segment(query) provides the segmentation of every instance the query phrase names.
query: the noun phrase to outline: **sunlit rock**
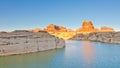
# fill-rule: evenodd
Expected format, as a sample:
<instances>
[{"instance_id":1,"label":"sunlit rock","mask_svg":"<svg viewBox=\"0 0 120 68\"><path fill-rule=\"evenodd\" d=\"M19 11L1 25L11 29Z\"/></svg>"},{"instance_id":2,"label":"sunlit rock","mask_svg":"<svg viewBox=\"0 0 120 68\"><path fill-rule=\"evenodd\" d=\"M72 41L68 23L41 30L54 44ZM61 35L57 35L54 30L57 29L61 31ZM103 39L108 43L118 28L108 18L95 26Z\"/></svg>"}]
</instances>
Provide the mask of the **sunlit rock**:
<instances>
[{"instance_id":1,"label":"sunlit rock","mask_svg":"<svg viewBox=\"0 0 120 68\"><path fill-rule=\"evenodd\" d=\"M114 29L110 27L103 26L102 28L101 26L101 32L114 32Z\"/></svg>"},{"instance_id":2,"label":"sunlit rock","mask_svg":"<svg viewBox=\"0 0 120 68\"><path fill-rule=\"evenodd\" d=\"M78 32L84 33L85 31L86 33L93 32L98 32L100 30L96 28L95 28L92 22L92 21L87 22L85 19L82 23L82 27L76 30Z\"/></svg>"},{"instance_id":3,"label":"sunlit rock","mask_svg":"<svg viewBox=\"0 0 120 68\"><path fill-rule=\"evenodd\" d=\"M50 32L66 32L68 30L66 28L62 26L58 26L53 24L48 25L45 29L45 31Z\"/></svg>"}]
</instances>

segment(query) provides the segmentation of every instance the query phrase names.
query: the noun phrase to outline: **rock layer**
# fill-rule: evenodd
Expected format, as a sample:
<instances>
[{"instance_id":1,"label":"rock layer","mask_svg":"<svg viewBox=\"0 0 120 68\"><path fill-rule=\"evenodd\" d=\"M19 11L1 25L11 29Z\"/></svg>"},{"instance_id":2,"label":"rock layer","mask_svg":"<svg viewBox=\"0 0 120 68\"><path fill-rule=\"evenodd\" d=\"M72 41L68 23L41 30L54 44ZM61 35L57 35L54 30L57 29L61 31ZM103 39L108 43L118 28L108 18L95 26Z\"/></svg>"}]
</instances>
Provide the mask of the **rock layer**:
<instances>
[{"instance_id":1,"label":"rock layer","mask_svg":"<svg viewBox=\"0 0 120 68\"><path fill-rule=\"evenodd\" d=\"M47 50L58 48L63 48L65 45L65 41L62 39L56 37L52 35L51 35L48 33L44 31L39 32L35 33L36 32L31 32L23 30L24 31L15 31L10 33L2 32L0 34L0 56L3 56L17 54L22 54L26 53L35 52Z\"/></svg>"},{"instance_id":2,"label":"rock layer","mask_svg":"<svg viewBox=\"0 0 120 68\"><path fill-rule=\"evenodd\" d=\"M53 24L48 25L45 29L45 31L50 32L67 32L67 29L66 28L62 26L58 26Z\"/></svg>"},{"instance_id":3,"label":"rock layer","mask_svg":"<svg viewBox=\"0 0 120 68\"><path fill-rule=\"evenodd\" d=\"M42 31L46 31L51 34L60 38L64 38L62 39L67 40L78 34L82 33L83 34L87 34L93 32L114 32L114 29L109 27L101 27L101 29L95 28L92 22L93 21L88 21L84 20L82 23L82 27L78 29L75 31L71 29L68 29L65 27L52 24L48 25L47 27L43 29L37 28L32 30L31 32L37 32Z\"/></svg>"},{"instance_id":4,"label":"rock layer","mask_svg":"<svg viewBox=\"0 0 120 68\"><path fill-rule=\"evenodd\" d=\"M72 38L70 39L75 40L85 40L94 41L98 41L106 43L113 43L120 44L120 32L92 32L94 33L85 34L87 35L83 34L78 34Z\"/></svg>"}]
</instances>

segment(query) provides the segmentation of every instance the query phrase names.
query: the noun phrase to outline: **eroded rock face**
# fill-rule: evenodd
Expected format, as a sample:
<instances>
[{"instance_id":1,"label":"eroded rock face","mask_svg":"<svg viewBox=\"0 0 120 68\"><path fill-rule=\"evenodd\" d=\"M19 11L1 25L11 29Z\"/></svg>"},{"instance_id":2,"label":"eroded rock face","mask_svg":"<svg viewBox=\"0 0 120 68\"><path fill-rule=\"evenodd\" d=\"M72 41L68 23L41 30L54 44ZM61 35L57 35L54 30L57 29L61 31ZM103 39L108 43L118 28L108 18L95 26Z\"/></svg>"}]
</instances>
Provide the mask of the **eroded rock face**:
<instances>
[{"instance_id":1,"label":"eroded rock face","mask_svg":"<svg viewBox=\"0 0 120 68\"><path fill-rule=\"evenodd\" d=\"M113 43L120 44L120 32L92 32L94 33L85 34L87 35L83 34L79 34L75 36L72 38L70 39L77 40L83 40L94 41L98 41L106 43Z\"/></svg>"},{"instance_id":2,"label":"eroded rock face","mask_svg":"<svg viewBox=\"0 0 120 68\"><path fill-rule=\"evenodd\" d=\"M82 27L76 30L78 32L98 32L99 30L95 28L92 22L92 21L87 22L85 19L82 24Z\"/></svg>"},{"instance_id":3,"label":"eroded rock face","mask_svg":"<svg viewBox=\"0 0 120 68\"><path fill-rule=\"evenodd\" d=\"M88 21L83 21L82 28L82 29L87 30L94 30L94 27L91 21L87 22Z\"/></svg>"},{"instance_id":4,"label":"eroded rock face","mask_svg":"<svg viewBox=\"0 0 120 68\"><path fill-rule=\"evenodd\" d=\"M101 26L101 32L114 32L114 29L110 27L103 26L102 28Z\"/></svg>"},{"instance_id":5,"label":"eroded rock face","mask_svg":"<svg viewBox=\"0 0 120 68\"><path fill-rule=\"evenodd\" d=\"M51 24L49 25L45 28L45 32L46 31L55 36L63 39L66 40L74 36L76 32L71 29L67 29L66 27L54 25L55 24Z\"/></svg>"},{"instance_id":6,"label":"eroded rock face","mask_svg":"<svg viewBox=\"0 0 120 68\"><path fill-rule=\"evenodd\" d=\"M88 21L88 23L85 19L82 24L82 27L76 30L78 32L85 33L98 32L114 32L114 29L110 27L106 27L106 26L101 27L101 29L95 28L92 22L93 21Z\"/></svg>"},{"instance_id":7,"label":"eroded rock face","mask_svg":"<svg viewBox=\"0 0 120 68\"><path fill-rule=\"evenodd\" d=\"M17 30L19 31L16 31L9 33L4 32L0 33L0 56L3 56L17 54L22 54L26 53L35 52L47 50L58 48L63 48L65 46L65 42L64 40L49 34L48 32L44 31L39 32L35 33L36 32L31 32L24 30L20 31L22 30Z\"/></svg>"},{"instance_id":8,"label":"eroded rock face","mask_svg":"<svg viewBox=\"0 0 120 68\"><path fill-rule=\"evenodd\" d=\"M95 28L92 22L93 21L88 21L84 20L82 24L82 25L83 26L75 31L71 29L67 29L67 28L62 26L58 26L53 24L48 25L47 27L43 29L37 28L30 31L31 32L37 32L35 33L42 31L46 31L50 33L50 34L60 38L64 38L62 39L67 40L75 36L75 35L80 33L87 34L94 32L114 32L114 29L109 27L101 27L101 29L99 29Z\"/></svg>"},{"instance_id":9,"label":"eroded rock face","mask_svg":"<svg viewBox=\"0 0 120 68\"><path fill-rule=\"evenodd\" d=\"M53 24L48 25L45 29L45 31L50 32L66 32L68 30L66 28L62 26L58 26Z\"/></svg>"}]
</instances>

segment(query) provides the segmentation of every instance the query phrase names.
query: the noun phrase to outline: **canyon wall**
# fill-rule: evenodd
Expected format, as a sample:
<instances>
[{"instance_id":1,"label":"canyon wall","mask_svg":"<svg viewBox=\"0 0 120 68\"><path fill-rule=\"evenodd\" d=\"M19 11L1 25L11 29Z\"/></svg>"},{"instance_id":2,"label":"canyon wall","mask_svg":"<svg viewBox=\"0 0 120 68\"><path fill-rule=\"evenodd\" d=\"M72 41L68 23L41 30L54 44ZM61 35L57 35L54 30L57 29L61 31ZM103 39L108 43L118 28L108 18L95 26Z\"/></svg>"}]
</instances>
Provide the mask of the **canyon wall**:
<instances>
[{"instance_id":1,"label":"canyon wall","mask_svg":"<svg viewBox=\"0 0 120 68\"><path fill-rule=\"evenodd\" d=\"M65 42L64 40L59 38L52 35L51 35L45 31L37 32L38 33L26 31L24 29L23 31L17 30L19 31L9 32L11 33L4 32L0 32L0 56L3 56L17 54L22 54L26 53L35 52L47 50L59 48L63 48L65 46Z\"/></svg>"}]
</instances>

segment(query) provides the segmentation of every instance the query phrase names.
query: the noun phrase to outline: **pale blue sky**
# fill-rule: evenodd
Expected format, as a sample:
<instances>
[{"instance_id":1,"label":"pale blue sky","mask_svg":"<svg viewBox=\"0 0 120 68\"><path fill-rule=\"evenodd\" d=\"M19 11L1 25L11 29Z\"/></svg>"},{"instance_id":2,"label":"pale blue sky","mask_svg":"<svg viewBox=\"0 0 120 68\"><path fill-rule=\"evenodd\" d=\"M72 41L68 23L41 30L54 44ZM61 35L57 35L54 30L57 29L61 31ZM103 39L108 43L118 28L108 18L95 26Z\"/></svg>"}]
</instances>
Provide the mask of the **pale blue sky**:
<instances>
[{"instance_id":1,"label":"pale blue sky","mask_svg":"<svg viewBox=\"0 0 120 68\"><path fill-rule=\"evenodd\" d=\"M43 28L49 24L53 24L60 25L68 27L66 28L76 29L80 27L81 27L82 21L86 19L87 21L92 20L95 27L108 26L115 28L116 30L120 30L120 0L0 0L0 31L4 31L23 29L41 28Z\"/></svg>"}]
</instances>

